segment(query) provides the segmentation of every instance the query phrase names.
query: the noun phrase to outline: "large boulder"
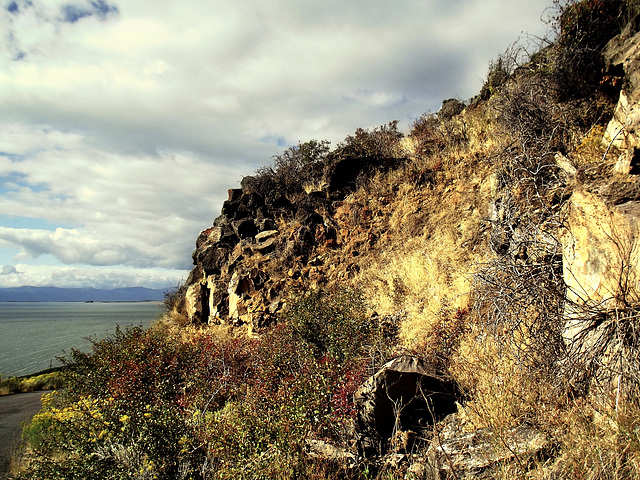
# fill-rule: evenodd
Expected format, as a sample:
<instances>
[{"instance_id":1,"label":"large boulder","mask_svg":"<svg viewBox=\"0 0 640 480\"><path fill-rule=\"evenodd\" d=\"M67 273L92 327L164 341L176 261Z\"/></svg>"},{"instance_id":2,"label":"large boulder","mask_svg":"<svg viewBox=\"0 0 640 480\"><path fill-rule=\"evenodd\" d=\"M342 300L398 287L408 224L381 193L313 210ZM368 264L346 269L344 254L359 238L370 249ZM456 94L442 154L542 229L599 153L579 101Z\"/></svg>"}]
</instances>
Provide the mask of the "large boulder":
<instances>
[{"instance_id":1,"label":"large boulder","mask_svg":"<svg viewBox=\"0 0 640 480\"><path fill-rule=\"evenodd\" d=\"M207 274L219 274L223 265L226 263L229 255L228 249L223 247L211 247L211 248L200 250L194 255L194 263L201 266Z\"/></svg>"},{"instance_id":2,"label":"large boulder","mask_svg":"<svg viewBox=\"0 0 640 480\"><path fill-rule=\"evenodd\" d=\"M189 286L186 291L184 299L184 307L185 313L192 323L197 324L203 324L207 323L209 318L208 289L201 283L196 283Z\"/></svg>"},{"instance_id":3,"label":"large boulder","mask_svg":"<svg viewBox=\"0 0 640 480\"><path fill-rule=\"evenodd\" d=\"M533 461L543 459L550 451L551 443L546 435L532 426L523 425L499 432L486 428L466 432L457 418L457 414L452 414L443 422L444 428L435 434L426 452L409 467L406 478L419 479L494 479L501 466L515 462L525 468Z\"/></svg>"},{"instance_id":4,"label":"large boulder","mask_svg":"<svg viewBox=\"0 0 640 480\"><path fill-rule=\"evenodd\" d=\"M226 286L217 275L212 275L207 278L207 287L209 291L209 312L208 323L212 324L222 323L223 319L228 315L228 294Z\"/></svg>"},{"instance_id":5,"label":"large boulder","mask_svg":"<svg viewBox=\"0 0 640 480\"><path fill-rule=\"evenodd\" d=\"M220 273L222 266L226 263L230 249L240 240L231 227L224 218L218 218L213 226L201 232L196 241L196 248L192 254L193 264L201 266L209 274L216 273Z\"/></svg>"},{"instance_id":6,"label":"large boulder","mask_svg":"<svg viewBox=\"0 0 640 480\"><path fill-rule=\"evenodd\" d=\"M564 280L567 287L565 307L566 324L563 333L568 352L566 367L573 388L581 392L588 390L593 394L605 398L611 395L623 402L627 395L626 388L632 386L640 366L636 355L629 354L629 349L637 350L640 346L637 334L637 297L640 285L640 250L637 245L640 234L640 202L633 201L620 205L607 205L600 196L579 187L573 194L566 220L567 229L562 238Z\"/></svg>"},{"instance_id":7,"label":"large boulder","mask_svg":"<svg viewBox=\"0 0 640 480\"><path fill-rule=\"evenodd\" d=\"M611 310L624 307L625 295L632 293L640 281L640 253L637 247L640 231L640 202L627 202L637 204L633 209L631 205L608 206L599 196L579 187L573 193L567 218L567 229L562 237L564 280L568 287L567 294L569 308L577 309L597 305L602 310ZM576 331L566 331L569 339L577 335ZM579 312L567 311L569 317Z\"/></svg>"},{"instance_id":8,"label":"large boulder","mask_svg":"<svg viewBox=\"0 0 640 480\"><path fill-rule=\"evenodd\" d=\"M368 456L385 453L389 447L389 440L399 431L410 431L419 435L428 430L438 421L457 410L456 402L460 399L460 393L454 381L438 375L433 367L418 357L405 355L388 362L374 375L367 380L355 393L354 397L357 414L358 443L361 454Z\"/></svg>"}]
</instances>

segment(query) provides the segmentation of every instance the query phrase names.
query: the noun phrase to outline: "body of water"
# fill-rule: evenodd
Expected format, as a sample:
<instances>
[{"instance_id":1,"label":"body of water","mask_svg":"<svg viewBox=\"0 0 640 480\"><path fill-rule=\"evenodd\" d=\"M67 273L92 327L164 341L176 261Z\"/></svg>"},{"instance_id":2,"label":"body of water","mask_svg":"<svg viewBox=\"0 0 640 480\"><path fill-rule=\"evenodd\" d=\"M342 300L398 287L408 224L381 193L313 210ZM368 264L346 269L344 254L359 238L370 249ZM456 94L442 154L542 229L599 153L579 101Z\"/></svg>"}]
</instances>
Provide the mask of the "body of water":
<instances>
[{"instance_id":1,"label":"body of water","mask_svg":"<svg viewBox=\"0 0 640 480\"><path fill-rule=\"evenodd\" d=\"M161 302L151 302L77 303L72 302L0 302L0 374L19 376L37 372L61 364L55 359L73 348L86 351L90 351L91 343L88 339L102 339L114 333L118 324L122 329L130 325L141 325L147 328L161 313Z\"/></svg>"}]
</instances>

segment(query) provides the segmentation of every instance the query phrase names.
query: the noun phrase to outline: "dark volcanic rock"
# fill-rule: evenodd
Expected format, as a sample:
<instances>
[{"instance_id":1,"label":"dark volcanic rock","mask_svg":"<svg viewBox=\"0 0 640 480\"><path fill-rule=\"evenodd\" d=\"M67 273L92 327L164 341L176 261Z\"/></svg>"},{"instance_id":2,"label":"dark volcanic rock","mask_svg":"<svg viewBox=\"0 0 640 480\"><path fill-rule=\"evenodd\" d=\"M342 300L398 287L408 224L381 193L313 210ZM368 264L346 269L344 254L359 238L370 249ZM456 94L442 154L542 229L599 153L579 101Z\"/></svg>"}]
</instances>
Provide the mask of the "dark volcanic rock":
<instances>
[{"instance_id":1,"label":"dark volcanic rock","mask_svg":"<svg viewBox=\"0 0 640 480\"><path fill-rule=\"evenodd\" d=\"M366 158L354 157L346 157L340 159L326 168L325 173L330 192L339 192L349 187L355 187L355 182L357 177L360 172L366 165L368 161Z\"/></svg>"},{"instance_id":2,"label":"dark volcanic rock","mask_svg":"<svg viewBox=\"0 0 640 480\"><path fill-rule=\"evenodd\" d=\"M239 220L233 221L232 225L235 232L241 239L254 237L258 232L258 230L252 217L246 217Z\"/></svg>"},{"instance_id":3,"label":"dark volcanic rock","mask_svg":"<svg viewBox=\"0 0 640 480\"><path fill-rule=\"evenodd\" d=\"M219 274L223 266L227 261L229 252L227 248L213 247L205 250L196 255L195 263L201 265L204 270L207 274Z\"/></svg>"},{"instance_id":4,"label":"dark volcanic rock","mask_svg":"<svg viewBox=\"0 0 640 480\"><path fill-rule=\"evenodd\" d=\"M406 355L399 357L389 362L357 390L354 396L357 413L357 424L359 436L359 450L366 456L383 453L388 449L388 443L395 431L422 432L432 427L434 423L457 411L456 403L460 398L460 393L455 383L438 375L433 367L416 357Z\"/></svg>"},{"instance_id":5,"label":"dark volcanic rock","mask_svg":"<svg viewBox=\"0 0 640 480\"><path fill-rule=\"evenodd\" d=\"M233 202L228 200L223 202L223 204L221 212L224 217L231 218L235 218L235 215L239 207L239 203L237 202Z\"/></svg>"},{"instance_id":6,"label":"dark volcanic rock","mask_svg":"<svg viewBox=\"0 0 640 480\"><path fill-rule=\"evenodd\" d=\"M465 108L465 104L454 98L443 100L441 108L437 113L437 118L441 121L445 121L449 120L456 115L460 114Z\"/></svg>"},{"instance_id":7,"label":"dark volcanic rock","mask_svg":"<svg viewBox=\"0 0 640 480\"><path fill-rule=\"evenodd\" d=\"M266 218L258 222L258 229L261 231L259 232L275 230L277 227L276 223L273 219L269 218Z\"/></svg>"},{"instance_id":8,"label":"dark volcanic rock","mask_svg":"<svg viewBox=\"0 0 640 480\"><path fill-rule=\"evenodd\" d=\"M296 220L302 225L306 227L311 227L323 223L323 219L321 215L314 211L299 209L296 215Z\"/></svg>"},{"instance_id":9,"label":"dark volcanic rock","mask_svg":"<svg viewBox=\"0 0 640 480\"><path fill-rule=\"evenodd\" d=\"M246 193L241 196L240 200L240 204L244 207L249 211L254 212L261 207L265 206L265 200L263 196L258 193L253 192L251 193Z\"/></svg>"},{"instance_id":10,"label":"dark volcanic rock","mask_svg":"<svg viewBox=\"0 0 640 480\"><path fill-rule=\"evenodd\" d=\"M290 211L294 210L294 204L284 196L279 195L274 197L267 199L267 204L273 209L277 211Z\"/></svg>"}]
</instances>

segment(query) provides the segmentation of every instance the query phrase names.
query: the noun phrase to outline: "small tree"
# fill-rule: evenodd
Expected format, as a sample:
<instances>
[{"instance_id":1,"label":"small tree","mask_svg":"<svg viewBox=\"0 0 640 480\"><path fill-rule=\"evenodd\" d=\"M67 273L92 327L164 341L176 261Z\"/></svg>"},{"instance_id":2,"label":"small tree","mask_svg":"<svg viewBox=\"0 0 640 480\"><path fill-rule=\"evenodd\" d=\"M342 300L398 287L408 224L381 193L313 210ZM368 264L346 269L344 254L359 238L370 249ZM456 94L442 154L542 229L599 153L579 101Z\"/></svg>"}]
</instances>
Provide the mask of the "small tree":
<instances>
[{"instance_id":1,"label":"small tree","mask_svg":"<svg viewBox=\"0 0 640 480\"><path fill-rule=\"evenodd\" d=\"M398 129L398 121L394 120L386 125L382 125L371 130L358 128L353 135L348 136L338 148L339 152L347 155L377 159L394 158L394 150L399 141L403 138L403 134Z\"/></svg>"},{"instance_id":2,"label":"small tree","mask_svg":"<svg viewBox=\"0 0 640 480\"><path fill-rule=\"evenodd\" d=\"M257 172L260 177L269 177L272 188L285 195L296 195L303 191L304 185L318 179L322 172L324 162L330 150L330 142L326 140L310 140L288 148L280 154L273 156L274 168L264 167Z\"/></svg>"}]
</instances>

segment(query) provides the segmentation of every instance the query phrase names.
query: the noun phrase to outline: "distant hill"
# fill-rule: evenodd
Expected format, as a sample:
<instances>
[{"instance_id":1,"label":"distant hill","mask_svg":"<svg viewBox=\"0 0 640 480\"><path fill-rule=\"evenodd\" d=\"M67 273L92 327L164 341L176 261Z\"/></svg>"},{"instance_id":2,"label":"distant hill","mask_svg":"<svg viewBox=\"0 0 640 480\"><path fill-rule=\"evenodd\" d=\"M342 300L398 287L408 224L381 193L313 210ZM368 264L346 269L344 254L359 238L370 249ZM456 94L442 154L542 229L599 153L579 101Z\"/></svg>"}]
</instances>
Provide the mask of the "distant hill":
<instances>
[{"instance_id":1,"label":"distant hill","mask_svg":"<svg viewBox=\"0 0 640 480\"><path fill-rule=\"evenodd\" d=\"M164 294L165 290L144 288L145 287L134 287L109 289L44 287L22 286L24 287L6 288L0 288L0 302L88 302L92 301L103 302L160 301L164 299Z\"/></svg>"}]
</instances>

